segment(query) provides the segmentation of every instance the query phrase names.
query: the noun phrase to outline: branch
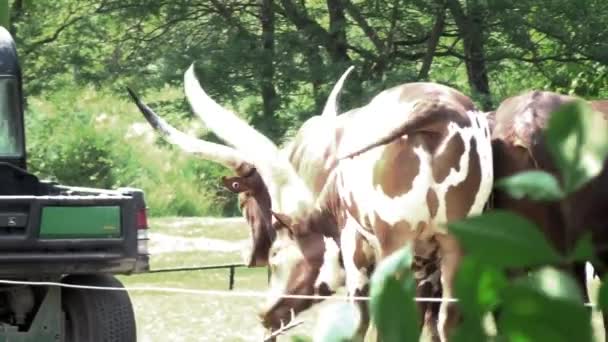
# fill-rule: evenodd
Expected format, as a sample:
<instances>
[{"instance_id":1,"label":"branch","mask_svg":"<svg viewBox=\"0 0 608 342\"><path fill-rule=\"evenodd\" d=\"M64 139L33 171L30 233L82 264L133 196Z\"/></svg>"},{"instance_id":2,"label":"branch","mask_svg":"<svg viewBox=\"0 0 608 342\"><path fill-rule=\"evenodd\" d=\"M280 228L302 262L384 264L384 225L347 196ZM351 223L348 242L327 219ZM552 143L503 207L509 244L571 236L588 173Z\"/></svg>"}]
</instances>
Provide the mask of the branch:
<instances>
[{"instance_id":1,"label":"branch","mask_svg":"<svg viewBox=\"0 0 608 342\"><path fill-rule=\"evenodd\" d=\"M42 45L56 41L64 30L71 26L77 22L89 17L91 14L84 13L83 15L70 19L74 15L84 8L88 5L83 5L72 10L68 13L67 17L63 20L63 24L58 27L53 34L49 36L33 42L24 48L24 54L27 55L34 51L37 48ZM93 14L99 13L106 2L102 2L93 12Z\"/></svg>"},{"instance_id":2,"label":"branch","mask_svg":"<svg viewBox=\"0 0 608 342\"><path fill-rule=\"evenodd\" d=\"M40 46L54 41L58 39L61 33L66 29L75 23L87 17L88 16L78 16L80 17L73 18L69 20L64 20L62 25L59 26L52 35L33 42L27 46L24 50L25 55L27 55ZM70 18L75 12L69 12L68 18Z\"/></svg>"},{"instance_id":3,"label":"branch","mask_svg":"<svg viewBox=\"0 0 608 342\"><path fill-rule=\"evenodd\" d=\"M593 59L585 56L583 57L567 57L563 55L554 55L539 57L525 57L523 54L519 55L511 53L504 52L502 53L498 53L484 59L491 62L506 59L511 59L524 62L531 63L539 63L548 61L565 62L577 62L592 61ZM446 52L446 54L451 56L456 57L465 61L469 61L474 60L464 55L457 52L450 48Z\"/></svg>"},{"instance_id":4,"label":"branch","mask_svg":"<svg viewBox=\"0 0 608 342\"><path fill-rule=\"evenodd\" d=\"M416 45L425 43L429 38L431 36L428 34L423 35L425 36L417 37L412 37L411 39L394 41L392 45L396 46Z\"/></svg>"},{"instance_id":5,"label":"branch","mask_svg":"<svg viewBox=\"0 0 608 342\"><path fill-rule=\"evenodd\" d=\"M348 14L357 24L362 30L368 38L373 44L379 53L382 54L385 50L385 46L381 39L378 36L375 30L372 28L356 6L349 0L343 0L344 5Z\"/></svg>"},{"instance_id":6,"label":"branch","mask_svg":"<svg viewBox=\"0 0 608 342\"><path fill-rule=\"evenodd\" d=\"M273 332L268 336L264 337L263 342L272 341L277 337L284 334L286 332L304 323L304 321L300 320L296 321L295 317L295 313L293 309L291 309L291 318L288 324L284 325L283 321L281 319L281 327Z\"/></svg>"},{"instance_id":7,"label":"branch","mask_svg":"<svg viewBox=\"0 0 608 342\"><path fill-rule=\"evenodd\" d=\"M424 57L422 65L418 75L418 79L426 79L430 70L433 59L435 55L440 38L444 28L445 18L445 8L441 6L438 10L435 22L431 31L427 46L427 51Z\"/></svg>"},{"instance_id":8,"label":"branch","mask_svg":"<svg viewBox=\"0 0 608 342\"><path fill-rule=\"evenodd\" d=\"M284 11L281 11L285 16L288 19L300 30L304 31L304 34L316 43L325 47L329 51L331 51L331 39L329 33L319 24L308 16L305 10L300 11L294 3L290 0L281 0Z\"/></svg>"}]
</instances>

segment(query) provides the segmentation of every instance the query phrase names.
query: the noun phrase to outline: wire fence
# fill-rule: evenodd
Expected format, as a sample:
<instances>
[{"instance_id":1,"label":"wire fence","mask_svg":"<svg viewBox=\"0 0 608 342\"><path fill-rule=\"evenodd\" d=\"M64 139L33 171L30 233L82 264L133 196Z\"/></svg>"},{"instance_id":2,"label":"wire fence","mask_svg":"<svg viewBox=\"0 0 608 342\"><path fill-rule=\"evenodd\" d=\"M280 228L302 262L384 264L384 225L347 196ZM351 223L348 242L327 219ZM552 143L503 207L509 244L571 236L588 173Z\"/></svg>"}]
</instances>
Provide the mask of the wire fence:
<instances>
[{"instance_id":1,"label":"wire fence","mask_svg":"<svg viewBox=\"0 0 608 342\"><path fill-rule=\"evenodd\" d=\"M71 284L58 282L40 281L0 280L0 284L11 285L46 286L55 286L65 288L69 288L93 290L118 291L136 292L140 291L174 293L191 294L205 296L228 297L267 298L271 295L264 291L244 290L222 290L200 289L168 287L143 286L113 287ZM273 293L272 298L310 299L312 300L367 301L372 297L366 296L334 295L324 296L326 295L296 295L288 294L274 295ZM458 298L413 297L413 300L417 302L458 302ZM585 303L585 306L594 307L594 303Z\"/></svg>"}]
</instances>

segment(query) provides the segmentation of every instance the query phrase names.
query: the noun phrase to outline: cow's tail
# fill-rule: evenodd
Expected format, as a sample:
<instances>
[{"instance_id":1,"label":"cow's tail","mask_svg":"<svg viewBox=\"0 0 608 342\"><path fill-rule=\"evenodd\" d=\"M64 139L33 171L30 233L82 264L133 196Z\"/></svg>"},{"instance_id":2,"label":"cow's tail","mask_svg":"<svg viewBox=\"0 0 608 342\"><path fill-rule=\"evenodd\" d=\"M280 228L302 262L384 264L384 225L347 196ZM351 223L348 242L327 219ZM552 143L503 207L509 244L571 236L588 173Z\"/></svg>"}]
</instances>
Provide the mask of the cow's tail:
<instances>
[{"instance_id":1,"label":"cow's tail","mask_svg":"<svg viewBox=\"0 0 608 342\"><path fill-rule=\"evenodd\" d=\"M370 150L376 147L388 144L401 137L415 132L419 132L427 129L432 131L432 125L442 118L446 118L441 114L446 114L455 110L449 104L439 99L423 99L414 104L406 120L400 125L396 127L374 141L355 151L347 153L338 157L338 160L346 159L354 157Z\"/></svg>"}]
</instances>

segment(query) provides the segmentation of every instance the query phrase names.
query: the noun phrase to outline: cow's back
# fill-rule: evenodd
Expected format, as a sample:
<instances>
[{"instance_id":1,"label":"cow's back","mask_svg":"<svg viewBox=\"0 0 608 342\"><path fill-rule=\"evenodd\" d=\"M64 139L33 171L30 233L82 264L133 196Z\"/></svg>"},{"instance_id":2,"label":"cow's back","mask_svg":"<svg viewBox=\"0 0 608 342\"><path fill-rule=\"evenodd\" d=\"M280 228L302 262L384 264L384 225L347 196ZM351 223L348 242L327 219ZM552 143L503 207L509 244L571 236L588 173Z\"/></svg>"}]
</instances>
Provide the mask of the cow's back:
<instances>
[{"instance_id":1,"label":"cow's back","mask_svg":"<svg viewBox=\"0 0 608 342\"><path fill-rule=\"evenodd\" d=\"M544 140L543 131L547 126L551 113L562 105L574 100L575 98L549 92L532 91L504 100L494 114L495 123L492 134L492 141L495 179L498 180L522 171L539 169L560 177L557 169L551 158ZM496 190L493 195L493 207L497 209L506 209L511 210L533 221L558 250L565 251L572 247L573 243L587 230L591 229L595 233L597 241L608 239L608 232L604 233L608 227L608 168L605 162L602 173L587 185L560 203L542 202L513 198L503 191ZM571 208L565 211L566 206Z\"/></svg>"},{"instance_id":2,"label":"cow's back","mask_svg":"<svg viewBox=\"0 0 608 342\"><path fill-rule=\"evenodd\" d=\"M441 85L429 83L412 83L388 89L374 98L344 130L339 154L355 150L382 135L392 127L398 127L416 113L418 104L429 105L430 110L437 111L430 118L429 130L423 129L410 134L405 134L386 144L375 147L366 152L340 162L340 176L339 180L340 194L350 213L362 226L375 233L386 255L419 235L421 231L432 231L447 222L463 218L471 214L481 212L491 190L492 178L492 159L488 124L484 114L476 111L470 99L455 90Z\"/></svg>"}]
</instances>

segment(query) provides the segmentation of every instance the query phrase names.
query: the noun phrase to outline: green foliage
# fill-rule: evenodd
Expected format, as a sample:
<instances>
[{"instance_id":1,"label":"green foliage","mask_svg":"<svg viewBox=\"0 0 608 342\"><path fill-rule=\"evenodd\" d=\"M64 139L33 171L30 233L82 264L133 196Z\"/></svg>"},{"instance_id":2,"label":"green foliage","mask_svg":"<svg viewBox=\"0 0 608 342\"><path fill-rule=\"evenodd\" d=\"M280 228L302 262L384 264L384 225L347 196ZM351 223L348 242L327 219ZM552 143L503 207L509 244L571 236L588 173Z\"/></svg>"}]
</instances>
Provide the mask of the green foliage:
<instances>
[{"instance_id":1,"label":"green foliage","mask_svg":"<svg viewBox=\"0 0 608 342\"><path fill-rule=\"evenodd\" d=\"M510 286L504 290L502 310L498 323L498 328L503 336L508 340L539 341L592 341L592 336L590 312L583 304L579 288L571 276L553 269L544 269L534 273L528 278L519 279Z\"/></svg>"},{"instance_id":2,"label":"green foliage","mask_svg":"<svg viewBox=\"0 0 608 342\"><path fill-rule=\"evenodd\" d=\"M131 186L141 188L145 191L147 203L153 216L235 215L238 211L234 196L219 185L219 180L229 170L210 162L197 160L169 148L152 132L132 103L98 92L71 90L67 89L50 95L49 99L30 98L30 104L26 119L29 170L43 178L55 180L63 184L104 188L115 188L123 186ZM168 117L179 117L173 111ZM172 110L168 105L162 109Z\"/></svg>"},{"instance_id":3,"label":"green foliage","mask_svg":"<svg viewBox=\"0 0 608 342\"><path fill-rule=\"evenodd\" d=\"M416 285L410 270L412 259L411 247L407 246L394 253L379 264L372 277L370 291L371 295L370 306L373 322L377 325L379 334L383 341L392 342L418 341L419 337L418 312L414 301Z\"/></svg>"},{"instance_id":4,"label":"green foliage","mask_svg":"<svg viewBox=\"0 0 608 342\"><path fill-rule=\"evenodd\" d=\"M534 170L536 171L527 171L516 174L497 181L495 186L502 189L514 198L519 199L526 197L536 201L547 201L558 200L562 198L564 194L557 180L548 172Z\"/></svg>"},{"instance_id":5,"label":"green foliage","mask_svg":"<svg viewBox=\"0 0 608 342\"><path fill-rule=\"evenodd\" d=\"M592 235L589 231L588 233L579 239L576 243L571 253L568 257L568 261L573 262L583 262L588 261L595 262L596 258L594 252L593 244L592 239Z\"/></svg>"},{"instance_id":6,"label":"green foliage","mask_svg":"<svg viewBox=\"0 0 608 342\"><path fill-rule=\"evenodd\" d=\"M502 268L509 267L526 267L557 263L561 261L561 257L547 241L538 229L526 219L514 213L498 210L494 210L485 214L451 223L448 230L457 237L467 252L478 257L494 267Z\"/></svg>"},{"instance_id":7,"label":"green foliage","mask_svg":"<svg viewBox=\"0 0 608 342\"><path fill-rule=\"evenodd\" d=\"M587 105L579 100L573 103L565 105L551 116L546 135L549 149L562 175L564 188L567 193L574 192L601 172L604 160L608 154L608 127L604 119L599 115L595 115Z\"/></svg>"},{"instance_id":8,"label":"green foliage","mask_svg":"<svg viewBox=\"0 0 608 342\"><path fill-rule=\"evenodd\" d=\"M2 26L7 29L10 27L10 21L9 4L9 0L1 0L0 3L0 26Z\"/></svg>"},{"instance_id":9,"label":"green foliage","mask_svg":"<svg viewBox=\"0 0 608 342\"><path fill-rule=\"evenodd\" d=\"M604 312L608 312L608 274L601 279L602 283L602 285L600 288L598 298L598 304L597 309L601 310Z\"/></svg>"}]
</instances>

